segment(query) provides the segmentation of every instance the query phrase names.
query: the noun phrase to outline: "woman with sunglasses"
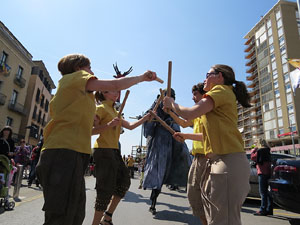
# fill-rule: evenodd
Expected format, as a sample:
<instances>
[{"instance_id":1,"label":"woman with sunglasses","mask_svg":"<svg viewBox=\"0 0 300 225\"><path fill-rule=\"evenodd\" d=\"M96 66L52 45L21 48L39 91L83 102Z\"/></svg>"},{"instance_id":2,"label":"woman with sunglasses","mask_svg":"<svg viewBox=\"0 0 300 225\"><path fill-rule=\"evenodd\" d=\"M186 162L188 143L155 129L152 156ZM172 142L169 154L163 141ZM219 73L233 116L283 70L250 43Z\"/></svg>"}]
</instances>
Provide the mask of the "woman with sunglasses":
<instances>
[{"instance_id":1,"label":"woman with sunglasses","mask_svg":"<svg viewBox=\"0 0 300 225\"><path fill-rule=\"evenodd\" d=\"M178 105L171 97L164 97L164 103L165 107L171 109L185 119L190 120L201 116L203 131L202 135L194 136L198 140L203 140L205 156L207 158L206 165L202 173L200 185L201 190L201 196L204 204L205 214L208 224L213 225L221 224L226 225L237 225L241 224L240 210L250 188L249 183L250 170L249 165L244 149L242 137L237 127L237 101L244 107L250 107L250 97L244 83L235 80L235 75L233 69L226 65L218 65L211 66L204 82L204 90L207 92L200 101L191 107L185 107ZM175 132L175 136L181 135Z\"/></svg>"}]
</instances>

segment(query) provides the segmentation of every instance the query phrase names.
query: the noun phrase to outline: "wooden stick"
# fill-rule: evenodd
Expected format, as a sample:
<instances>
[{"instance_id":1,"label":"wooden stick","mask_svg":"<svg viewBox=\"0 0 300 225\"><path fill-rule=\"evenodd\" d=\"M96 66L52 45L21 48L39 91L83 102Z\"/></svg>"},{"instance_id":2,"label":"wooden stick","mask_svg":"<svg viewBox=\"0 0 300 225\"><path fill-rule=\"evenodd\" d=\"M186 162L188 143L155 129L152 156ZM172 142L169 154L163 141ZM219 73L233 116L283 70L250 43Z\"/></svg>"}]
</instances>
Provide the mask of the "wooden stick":
<instances>
[{"instance_id":1,"label":"wooden stick","mask_svg":"<svg viewBox=\"0 0 300 225\"><path fill-rule=\"evenodd\" d=\"M167 91L167 96L170 97L171 97L171 82L172 66L172 61L169 61L168 64L168 76ZM171 109L167 109L168 114L170 110Z\"/></svg>"},{"instance_id":2,"label":"wooden stick","mask_svg":"<svg viewBox=\"0 0 300 225\"><path fill-rule=\"evenodd\" d=\"M118 114L118 118L121 118L122 112L124 108L126 101L130 92L128 89L125 94L125 96L120 108L120 110Z\"/></svg>"},{"instance_id":3,"label":"wooden stick","mask_svg":"<svg viewBox=\"0 0 300 225\"><path fill-rule=\"evenodd\" d=\"M172 135L176 132L168 125L167 125L165 121L164 121L151 110L149 112L151 115L152 116L156 118L162 125L165 129L167 129Z\"/></svg>"},{"instance_id":4,"label":"wooden stick","mask_svg":"<svg viewBox=\"0 0 300 225\"><path fill-rule=\"evenodd\" d=\"M164 83L164 81L158 77L155 79L155 80L162 84Z\"/></svg>"},{"instance_id":5,"label":"wooden stick","mask_svg":"<svg viewBox=\"0 0 300 225\"><path fill-rule=\"evenodd\" d=\"M168 64L168 77L167 92L167 96L170 97L171 97L171 81L172 67L172 61L169 61Z\"/></svg>"},{"instance_id":6,"label":"wooden stick","mask_svg":"<svg viewBox=\"0 0 300 225\"><path fill-rule=\"evenodd\" d=\"M155 106L152 111L155 112L156 112L159 105L163 99L164 97L164 93L162 89L160 89L160 94L161 92L160 96L157 101Z\"/></svg>"}]
</instances>

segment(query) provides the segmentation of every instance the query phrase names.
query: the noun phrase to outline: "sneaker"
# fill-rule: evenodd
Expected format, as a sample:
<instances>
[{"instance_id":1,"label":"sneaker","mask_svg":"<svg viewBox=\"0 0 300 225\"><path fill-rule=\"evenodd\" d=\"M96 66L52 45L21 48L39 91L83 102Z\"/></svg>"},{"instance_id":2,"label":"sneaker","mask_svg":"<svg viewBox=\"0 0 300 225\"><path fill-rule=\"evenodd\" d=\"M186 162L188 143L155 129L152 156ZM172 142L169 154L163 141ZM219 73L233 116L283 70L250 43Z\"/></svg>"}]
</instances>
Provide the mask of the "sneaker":
<instances>
[{"instance_id":1,"label":"sneaker","mask_svg":"<svg viewBox=\"0 0 300 225\"><path fill-rule=\"evenodd\" d=\"M267 214L267 212L263 211L258 211L256 212L252 215L259 216L266 216Z\"/></svg>"},{"instance_id":2,"label":"sneaker","mask_svg":"<svg viewBox=\"0 0 300 225\"><path fill-rule=\"evenodd\" d=\"M138 189L142 189L142 188L141 184L138 188Z\"/></svg>"},{"instance_id":3,"label":"sneaker","mask_svg":"<svg viewBox=\"0 0 300 225\"><path fill-rule=\"evenodd\" d=\"M273 215L273 210L269 211L266 211L266 215Z\"/></svg>"},{"instance_id":4,"label":"sneaker","mask_svg":"<svg viewBox=\"0 0 300 225\"><path fill-rule=\"evenodd\" d=\"M154 215L156 214L156 209L151 207L149 208L149 212L153 213L151 214Z\"/></svg>"}]
</instances>

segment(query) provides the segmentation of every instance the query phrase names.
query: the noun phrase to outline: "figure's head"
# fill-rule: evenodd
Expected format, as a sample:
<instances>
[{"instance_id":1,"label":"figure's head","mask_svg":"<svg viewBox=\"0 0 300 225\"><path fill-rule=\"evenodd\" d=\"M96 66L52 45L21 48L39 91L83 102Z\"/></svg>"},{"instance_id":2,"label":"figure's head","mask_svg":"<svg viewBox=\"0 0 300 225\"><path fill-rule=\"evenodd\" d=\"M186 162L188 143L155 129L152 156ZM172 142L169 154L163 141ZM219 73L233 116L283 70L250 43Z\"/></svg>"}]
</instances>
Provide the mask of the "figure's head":
<instances>
[{"instance_id":1,"label":"figure's head","mask_svg":"<svg viewBox=\"0 0 300 225\"><path fill-rule=\"evenodd\" d=\"M25 140L26 139L22 139L20 140L20 144L23 148L24 147L26 143Z\"/></svg>"},{"instance_id":2,"label":"figure's head","mask_svg":"<svg viewBox=\"0 0 300 225\"><path fill-rule=\"evenodd\" d=\"M0 134L0 138L2 138L2 137L6 139L11 139L13 131L12 133L12 130L10 126L6 126L1 130Z\"/></svg>"},{"instance_id":3,"label":"figure's head","mask_svg":"<svg viewBox=\"0 0 300 225\"><path fill-rule=\"evenodd\" d=\"M175 92L173 88L171 88L171 96L169 97L172 97L175 101ZM162 90L164 91L166 97L167 93L167 89Z\"/></svg>"},{"instance_id":4,"label":"figure's head","mask_svg":"<svg viewBox=\"0 0 300 225\"><path fill-rule=\"evenodd\" d=\"M192 98L195 103L199 102L202 99L203 95L207 92L202 88L204 88L204 84L202 83L198 83L198 84L193 86L192 89L193 98Z\"/></svg>"},{"instance_id":5,"label":"figure's head","mask_svg":"<svg viewBox=\"0 0 300 225\"><path fill-rule=\"evenodd\" d=\"M75 72L79 70L84 70L89 73L93 75L93 73L91 70L91 64L89 58L81 54L69 54L71 55L67 55L60 59L60 60L58 63L58 69L61 73L62 75L69 74Z\"/></svg>"}]
</instances>

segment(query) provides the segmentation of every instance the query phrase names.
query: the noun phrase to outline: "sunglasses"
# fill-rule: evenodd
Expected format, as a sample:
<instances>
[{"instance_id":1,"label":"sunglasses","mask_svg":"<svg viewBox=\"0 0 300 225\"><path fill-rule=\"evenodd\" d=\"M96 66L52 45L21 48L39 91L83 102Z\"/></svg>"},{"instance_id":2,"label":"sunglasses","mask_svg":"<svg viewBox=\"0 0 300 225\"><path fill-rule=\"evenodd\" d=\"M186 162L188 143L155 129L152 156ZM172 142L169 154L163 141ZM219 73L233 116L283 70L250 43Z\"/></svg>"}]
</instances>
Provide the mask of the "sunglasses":
<instances>
[{"instance_id":1,"label":"sunglasses","mask_svg":"<svg viewBox=\"0 0 300 225\"><path fill-rule=\"evenodd\" d=\"M213 75L218 75L220 73L218 72L210 72L212 73L207 73L206 75L206 79Z\"/></svg>"}]
</instances>

